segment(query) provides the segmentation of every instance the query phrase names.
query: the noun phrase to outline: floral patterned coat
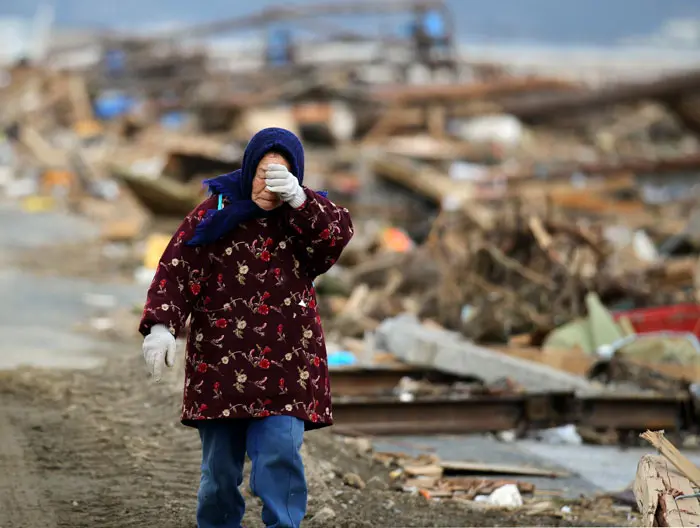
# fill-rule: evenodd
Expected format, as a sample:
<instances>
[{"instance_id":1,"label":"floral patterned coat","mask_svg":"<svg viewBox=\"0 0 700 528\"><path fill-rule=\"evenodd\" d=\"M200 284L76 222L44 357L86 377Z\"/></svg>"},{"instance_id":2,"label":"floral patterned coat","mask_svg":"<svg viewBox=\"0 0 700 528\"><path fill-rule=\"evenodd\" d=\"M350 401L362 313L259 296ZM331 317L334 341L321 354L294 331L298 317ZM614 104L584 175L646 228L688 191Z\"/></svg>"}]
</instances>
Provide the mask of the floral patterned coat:
<instances>
[{"instance_id":1,"label":"floral patterned coat","mask_svg":"<svg viewBox=\"0 0 700 528\"><path fill-rule=\"evenodd\" d=\"M298 210L284 205L268 218L246 221L214 244L199 246L185 245L206 210L216 207L215 197L209 198L187 216L165 250L149 290L139 330L145 337L154 324L164 324L177 337L189 318L182 420L184 425L194 425L194 420L263 417L271 415L290 415L305 420L308 429L331 425L333 420L326 348L312 280L334 264L353 235L353 227L348 210L337 206L325 197L305 188L307 200Z\"/></svg>"}]
</instances>

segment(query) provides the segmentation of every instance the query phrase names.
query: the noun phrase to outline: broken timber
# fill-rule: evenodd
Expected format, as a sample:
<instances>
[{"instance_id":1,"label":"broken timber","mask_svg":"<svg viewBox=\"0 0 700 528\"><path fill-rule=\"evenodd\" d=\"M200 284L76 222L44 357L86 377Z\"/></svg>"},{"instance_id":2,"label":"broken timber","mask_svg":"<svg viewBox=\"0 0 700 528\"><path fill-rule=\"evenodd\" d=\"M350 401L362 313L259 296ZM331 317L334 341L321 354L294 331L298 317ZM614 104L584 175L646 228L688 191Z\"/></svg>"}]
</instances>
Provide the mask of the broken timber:
<instances>
[{"instance_id":1,"label":"broken timber","mask_svg":"<svg viewBox=\"0 0 700 528\"><path fill-rule=\"evenodd\" d=\"M535 120L553 117L571 112L581 112L593 109L598 109L613 105L634 102L643 99L675 100L682 96L695 93L700 85L700 70L671 75L651 81L627 83L587 92L572 92L560 94L543 99L528 101L517 101L505 106L505 111L525 120Z\"/></svg>"},{"instance_id":2,"label":"broken timber","mask_svg":"<svg viewBox=\"0 0 700 528\"><path fill-rule=\"evenodd\" d=\"M661 455L645 455L640 460L634 485L634 492L638 507L642 515L642 525L647 527L658 526L698 526L700 522L700 500L695 496L700 478L700 470L685 457L666 439L661 431L654 432L648 431L640 436L647 440L660 451Z\"/></svg>"}]
</instances>

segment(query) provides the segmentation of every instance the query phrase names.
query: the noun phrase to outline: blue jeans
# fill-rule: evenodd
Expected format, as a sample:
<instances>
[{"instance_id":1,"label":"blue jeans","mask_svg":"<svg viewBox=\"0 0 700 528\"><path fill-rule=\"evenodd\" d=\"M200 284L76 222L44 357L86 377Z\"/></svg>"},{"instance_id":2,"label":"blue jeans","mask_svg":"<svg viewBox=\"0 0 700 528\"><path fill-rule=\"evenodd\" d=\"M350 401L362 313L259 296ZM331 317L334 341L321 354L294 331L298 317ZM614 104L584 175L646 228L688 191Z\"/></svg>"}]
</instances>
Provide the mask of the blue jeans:
<instances>
[{"instance_id":1,"label":"blue jeans","mask_svg":"<svg viewBox=\"0 0 700 528\"><path fill-rule=\"evenodd\" d=\"M245 509L245 503L239 488L243 480L243 469L246 450L252 462L250 481L251 491L263 501L262 520L267 528L298 528L306 512L307 502L307 488L300 451L304 433L304 422L298 418L287 416L271 416L262 419L240 420L203 421L197 424L202 444L201 480L198 494L197 521L198 528L240 528Z\"/></svg>"}]
</instances>

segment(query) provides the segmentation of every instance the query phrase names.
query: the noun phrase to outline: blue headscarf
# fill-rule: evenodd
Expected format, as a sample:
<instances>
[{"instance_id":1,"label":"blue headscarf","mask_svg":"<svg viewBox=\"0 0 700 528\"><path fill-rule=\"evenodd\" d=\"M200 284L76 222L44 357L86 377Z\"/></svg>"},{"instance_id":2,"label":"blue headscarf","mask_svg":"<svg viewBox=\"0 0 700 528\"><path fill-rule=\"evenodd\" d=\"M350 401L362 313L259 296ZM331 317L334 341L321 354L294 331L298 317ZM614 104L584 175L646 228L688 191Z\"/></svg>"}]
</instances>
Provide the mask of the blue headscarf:
<instances>
[{"instance_id":1,"label":"blue headscarf","mask_svg":"<svg viewBox=\"0 0 700 528\"><path fill-rule=\"evenodd\" d=\"M221 209L210 209L196 227L194 236L186 244L191 246L212 243L241 223L251 219L264 217L271 213L260 208L251 199L253 181L258 164L267 152L276 151L283 155L290 165L290 172L295 175L301 186L303 182L304 170L304 150L299 138L290 131L280 128L266 128L255 134L246 147L240 169L234 172L203 181L212 194L220 195L228 199L229 204ZM324 197L327 193L320 192Z\"/></svg>"}]
</instances>

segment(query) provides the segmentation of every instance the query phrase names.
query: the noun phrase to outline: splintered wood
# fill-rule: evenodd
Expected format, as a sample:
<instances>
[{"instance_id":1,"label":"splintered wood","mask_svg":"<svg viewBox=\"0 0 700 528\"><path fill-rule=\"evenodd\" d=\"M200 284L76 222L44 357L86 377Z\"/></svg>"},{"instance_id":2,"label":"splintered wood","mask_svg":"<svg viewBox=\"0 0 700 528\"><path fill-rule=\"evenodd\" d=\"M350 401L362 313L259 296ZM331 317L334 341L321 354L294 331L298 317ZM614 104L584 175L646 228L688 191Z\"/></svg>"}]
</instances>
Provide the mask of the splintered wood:
<instances>
[{"instance_id":1,"label":"splintered wood","mask_svg":"<svg viewBox=\"0 0 700 528\"><path fill-rule=\"evenodd\" d=\"M700 488L700 470L688 459L669 441L665 437L663 431L648 431L639 436L652 444L673 466L696 486Z\"/></svg>"},{"instance_id":2,"label":"splintered wood","mask_svg":"<svg viewBox=\"0 0 700 528\"><path fill-rule=\"evenodd\" d=\"M373 454L373 458L387 467L397 467L391 474L393 478L401 481L400 487L405 491L417 491L427 498L451 498L472 501L479 495L488 495L500 487L510 484L515 485L522 494L535 494L535 485L529 482L505 477L512 476L551 478L567 477L567 473L534 467L461 461L444 461L433 454L424 454L414 457L401 453L384 453L378 452Z\"/></svg>"},{"instance_id":3,"label":"splintered wood","mask_svg":"<svg viewBox=\"0 0 700 528\"><path fill-rule=\"evenodd\" d=\"M652 527L656 526L665 527L683 527L698 526L700 522L700 503L696 497L681 498L677 497L695 493L690 481L673 467L669 461L660 456L646 455L639 462L634 488L634 492L642 518L643 526Z\"/></svg>"},{"instance_id":4,"label":"splintered wood","mask_svg":"<svg viewBox=\"0 0 700 528\"><path fill-rule=\"evenodd\" d=\"M427 245L430 253L440 270L437 292L437 313L429 315L448 327L458 329L474 340L505 341L509 335L521 333L546 332L585 313L585 297L588 292L596 292L605 304L631 299L644 304L678 303L678 282L669 280L667 271L674 261L658 265L639 266L631 270L615 266L615 252L599 230L589 229L562 218L546 219L526 211L524 206L514 203L504 208L493 226L486 230L461 212L443 212L435 223ZM692 273L686 273L681 281L692 282Z\"/></svg>"},{"instance_id":5,"label":"splintered wood","mask_svg":"<svg viewBox=\"0 0 700 528\"><path fill-rule=\"evenodd\" d=\"M608 249L602 239L593 237L576 226L546 222L536 217L528 217L520 212L505 212L491 230L480 229L466 217L445 213L436 222L428 244L435 259L440 265L442 272L439 295L440 309L439 319L446 321L448 326L459 327L471 338L503 340L509 334L540 329L546 330L583 313L583 298L586 291L602 291L601 277L596 271L604 267ZM462 308L468 305L474 308L472 316L462 326L460 321L463 317Z\"/></svg>"},{"instance_id":6,"label":"splintered wood","mask_svg":"<svg viewBox=\"0 0 700 528\"><path fill-rule=\"evenodd\" d=\"M471 501L480 495L488 495L500 487L511 484L516 486L521 494L532 494L535 490L535 484L508 479L493 479L470 477L447 477L438 479L430 476L419 476L405 480L403 491L419 490L428 498L457 498Z\"/></svg>"},{"instance_id":7,"label":"splintered wood","mask_svg":"<svg viewBox=\"0 0 700 528\"><path fill-rule=\"evenodd\" d=\"M700 480L700 470L676 449L664 436L662 431L654 432L648 431L640 436L650 442L662 455L644 455L638 465L634 488L634 493L642 518L643 526L676 527L700 526L700 502L697 497L689 496L697 493Z\"/></svg>"},{"instance_id":8,"label":"splintered wood","mask_svg":"<svg viewBox=\"0 0 700 528\"><path fill-rule=\"evenodd\" d=\"M434 222L427 240L416 248L402 253L383 249L380 243L350 246L343 264L349 267L345 277L345 290L332 306L335 319L328 324L341 334L359 338L376 327L379 321L406 312L415 313L421 320L431 320L448 329L458 331L476 342L505 343L514 335L527 335L527 345L537 347L552 329L586 314L586 295L595 291L605 306L627 301L642 306L667 305L691 301L694 276L698 267L696 259L674 258L658 263L635 261L633 266L620 265L619 253L605 238L600 228L580 224L562 217L550 218L539 216L521 204L513 203L500 209L493 208L494 223L484 226L483 217L462 210L443 211ZM352 262L352 254L363 255Z\"/></svg>"}]
</instances>

